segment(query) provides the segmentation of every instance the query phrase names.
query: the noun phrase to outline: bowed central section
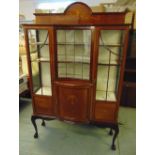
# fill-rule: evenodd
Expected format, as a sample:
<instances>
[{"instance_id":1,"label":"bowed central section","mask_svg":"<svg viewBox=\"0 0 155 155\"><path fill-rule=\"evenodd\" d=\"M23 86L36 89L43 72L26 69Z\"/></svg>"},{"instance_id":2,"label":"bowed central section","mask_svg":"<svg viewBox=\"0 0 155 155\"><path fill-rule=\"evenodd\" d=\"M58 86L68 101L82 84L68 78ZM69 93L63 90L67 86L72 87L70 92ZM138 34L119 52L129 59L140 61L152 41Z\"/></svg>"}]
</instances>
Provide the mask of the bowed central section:
<instances>
[{"instance_id":1,"label":"bowed central section","mask_svg":"<svg viewBox=\"0 0 155 155\"><path fill-rule=\"evenodd\" d=\"M90 84L80 85L78 83L70 82L64 82L60 81L55 83L56 96L57 100L57 113L60 119L69 121L78 122L88 122L89 120L90 111L91 97L91 86Z\"/></svg>"}]
</instances>

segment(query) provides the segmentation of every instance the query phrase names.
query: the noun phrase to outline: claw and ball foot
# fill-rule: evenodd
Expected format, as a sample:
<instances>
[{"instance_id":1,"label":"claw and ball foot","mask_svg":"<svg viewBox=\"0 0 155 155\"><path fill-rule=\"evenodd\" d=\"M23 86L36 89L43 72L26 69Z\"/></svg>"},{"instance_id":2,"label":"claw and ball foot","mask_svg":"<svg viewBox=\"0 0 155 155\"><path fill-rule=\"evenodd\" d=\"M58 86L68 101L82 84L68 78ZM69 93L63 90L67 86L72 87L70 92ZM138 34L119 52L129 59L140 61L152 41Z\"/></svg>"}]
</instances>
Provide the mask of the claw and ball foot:
<instances>
[{"instance_id":1,"label":"claw and ball foot","mask_svg":"<svg viewBox=\"0 0 155 155\"><path fill-rule=\"evenodd\" d=\"M36 119L41 119L42 121L41 125L44 126L46 126L45 121L46 120L53 120L56 118L51 118L38 116L32 115L31 117L31 121L34 127L35 131L34 138L38 138L39 137L38 132L36 121Z\"/></svg>"},{"instance_id":2,"label":"claw and ball foot","mask_svg":"<svg viewBox=\"0 0 155 155\"><path fill-rule=\"evenodd\" d=\"M45 122L46 121L42 120L42 124L40 125L45 126L46 126Z\"/></svg>"},{"instance_id":3,"label":"claw and ball foot","mask_svg":"<svg viewBox=\"0 0 155 155\"><path fill-rule=\"evenodd\" d=\"M35 139L39 138L38 137L38 133L35 133L34 136Z\"/></svg>"},{"instance_id":4,"label":"claw and ball foot","mask_svg":"<svg viewBox=\"0 0 155 155\"><path fill-rule=\"evenodd\" d=\"M31 119L31 121L35 129L35 131L34 138L38 138L38 131L36 123L36 119L38 119L34 116L32 116Z\"/></svg>"},{"instance_id":5,"label":"claw and ball foot","mask_svg":"<svg viewBox=\"0 0 155 155\"><path fill-rule=\"evenodd\" d=\"M117 137L119 132L119 128L117 124L114 128L113 128L115 132L113 138L111 148L112 150L116 150L115 141Z\"/></svg>"},{"instance_id":6,"label":"claw and ball foot","mask_svg":"<svg viewBox=\"0 0 155 155\"><path fill-rule=\"evenodd\" d=\"M112 151L113 150L116 150L116 148L115 144L111 146Z\"/></svg>"},{"instance_id":7,"label":"claw and ball foot","mask_svg":"<svg viewBox=\"0 0 155 155\"><path fill-rule=\"evenodd\" d=\"M109 136L110 134L112 137L113 134L112 127L109 132Z\"/></svg>"}]
</instances>

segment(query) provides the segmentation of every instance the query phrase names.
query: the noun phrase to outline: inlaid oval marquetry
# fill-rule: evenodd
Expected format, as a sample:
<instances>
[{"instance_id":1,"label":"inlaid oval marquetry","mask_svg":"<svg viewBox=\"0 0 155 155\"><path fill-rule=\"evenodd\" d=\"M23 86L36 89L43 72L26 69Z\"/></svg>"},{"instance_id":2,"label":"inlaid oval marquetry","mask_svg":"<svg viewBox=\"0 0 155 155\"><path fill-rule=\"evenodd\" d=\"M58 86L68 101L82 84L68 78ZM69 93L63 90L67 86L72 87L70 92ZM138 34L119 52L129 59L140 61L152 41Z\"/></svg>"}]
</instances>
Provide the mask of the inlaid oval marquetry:
<instances>
[{"instance_id":1,"label":"inlaid oval marquetry","mask_svg":"<svg viewBox=\"0 0 155 155\"><path fill-rule=\"evenodd\" d=\"M82 16L91 15L92 13L92 11L89 6L84 3L80 2L76 2L68 6L64 12L65 14L70 15L77 15Z\"/></svg>"},{"instance_id":2,"label":"inlaid oval marquetry","mask_svg":"<svg viewBox=\"0 0 155 155\"><path fill-rule=\"evenodd\" d=\"M73 95L71 95L67 97L67 99L68 103L72 105L76 105L78 102L77 96Z\"/></svg>"},{"instance_id":3,"label":"inlaid oval marquetry","mask_svg":"<svg viewBox=\"0 0 155 155\"><path fill-rule=\"evenodd\" d=\"M72 85L64 86L58 84L58 90L57 88L59 110L59 116L61 116L61 119L72 121L83 122L87 122L88 120L89 113L88 109L89 101L89 92L90 88L88 89L87 87L89 86L77 87L76 84L74 88Z\"/></svg>"}]
</instances>

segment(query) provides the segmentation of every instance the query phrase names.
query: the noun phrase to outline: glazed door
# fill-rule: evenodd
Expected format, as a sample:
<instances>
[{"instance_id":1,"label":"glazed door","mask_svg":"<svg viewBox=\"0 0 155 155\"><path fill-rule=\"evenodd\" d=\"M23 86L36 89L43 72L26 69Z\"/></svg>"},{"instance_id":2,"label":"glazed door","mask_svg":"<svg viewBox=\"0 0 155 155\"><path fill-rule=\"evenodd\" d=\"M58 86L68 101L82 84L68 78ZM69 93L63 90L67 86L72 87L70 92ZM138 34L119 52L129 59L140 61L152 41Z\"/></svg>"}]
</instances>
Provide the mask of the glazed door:
<instances>
[{"instance_id":1,"label":"glazed door","mask_svg":"<svg viewBox=\"0 0 155 155\"><path fill-rule=\"evenodd\" d=\"M32 90L34 95L52 96L51 81L50 62L50 58L49 39L49 34L48 30L44 29L29 29L28 32L28 44L29 48L30 66L30 71L32 75Z\"/></svg>"},{"instance_id":2,"label":"glazed door","mask_svg":"<svg viewBox=\"0 0 155 155\"><path fill-rule=\"evenodd\" d=\"M91 77L90 71L91 63L91 29L75 28L77 29L65 28L57 28L56 31L56 62L57 68L56 66L57 72L57 79L68 79L85 80L90 81Z\"/></svg>"},{"instance_id":3,"label":"glazed door","mask_svg":"<svg viewBox=\"0 0 155 155\"><path fill-rule=\"evenodd\" d=\"M109 27L103 27L99 28L99 32L98 49L97 68L97 76L96 95L96 100L101 101L113 102L117 102L120 95L120 89L122 81L124 64L125 58L126 48L127 32L126 27L112 27L112 29L109 25Z\"/></svg>"},{"instance_id":4,"label":"glazed door","mask_svg":"<svg viewBox=\"0 0 155 155\"><path fill-rule=\"evenodd\" d=\"M98 47L97 54L98 55L96 61L97 61L96 66L97 69L96 74L96 86L95 90L96 94L95 96L94 117L94 121L105 122L116 122L117 120L118 110L118 106L121 94L122 85L123 81L123 76L125 61L127 45L128 31L128 27L126 26L105 26L103 27L97 27L97 43Z\"/></svg>"},{"instance_id":5,"label":"glazed door","mask_svg":"<svg viewBox=\"0 0 155 155\"><path fill-rule=\"evenodd\" d=\"M92 47L91 40L92 30L89 28L82 28L78 27L74 28L68 27L57 27L55 32L56 34L56 56L55 54L56 62L56 72L57 70L56 79L56 95L58 107L58 114L61 119L65 119L66 120L84 122L88 121L89 111L91 84L91 78L92 80L91 73L91 59L92 59L91 55L91 51Z\"/></svg>"},{"instance_id":6,"label":"glazed door","mask_svg":"<svg viewBox=\"0 0 155 155\"><path fill-rule=\"evenodd\" d=\"M27 45L28 55L27 53L28 58L30 81L32 94L34 113L37 114L49 115L53 115L54 111L54 107L52 101L52 84L51 65L50 44L49 40L50 36L48 28L36 28L35 26L34 30L32 27L27 29L25 34L27 38Z\"/></svg>"}]
</instances>

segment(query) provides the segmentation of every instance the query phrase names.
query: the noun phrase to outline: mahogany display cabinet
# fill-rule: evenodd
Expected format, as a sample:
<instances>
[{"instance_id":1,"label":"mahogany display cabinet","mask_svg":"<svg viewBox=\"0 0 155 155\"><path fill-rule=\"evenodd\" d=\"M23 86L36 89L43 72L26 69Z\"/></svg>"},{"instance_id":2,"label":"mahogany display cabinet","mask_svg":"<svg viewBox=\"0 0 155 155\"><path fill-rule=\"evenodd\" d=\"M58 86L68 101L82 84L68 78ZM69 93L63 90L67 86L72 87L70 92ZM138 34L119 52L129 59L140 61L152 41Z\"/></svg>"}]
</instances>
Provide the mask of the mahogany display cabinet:
<instances>
[{"instance_id":1,"label":"mahogany display cabinet","mask_svg":"<svg viewBox=\"0 0 155 155\"><path fill-rule=\"evenodd\" d=\"M45 125L45 120L49 120L58 119L64 121L79 123L84 123L97 125L103 127L110 128L110 134L113 134L112 144L111 148L115 151L115 140L119 132L118 122L117 122L120 98L122 90L123 77L128 39L129 25L124 25L125 13L92 13L91 9L85 4L80 2L76 2L67 7L64 13L49 13L35 14L36 17L35 24L23 24L24 29L26 44L28 64L33 105L33 114L31 118L33 124L36 132L34 137L38 139L38 132L36 123L36 119L43 119L42 125Z\"/></svg>"}]
</instances>

